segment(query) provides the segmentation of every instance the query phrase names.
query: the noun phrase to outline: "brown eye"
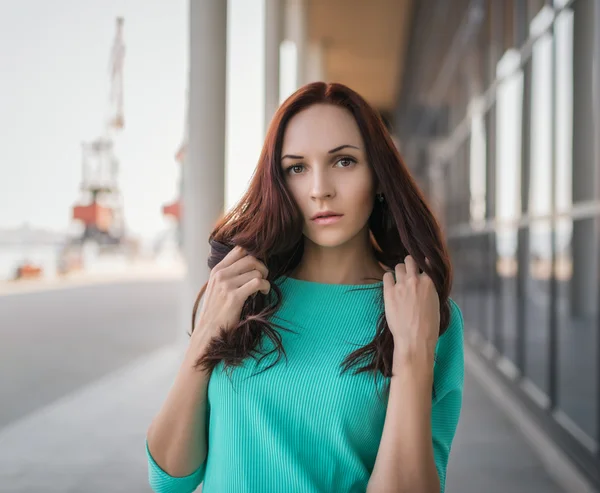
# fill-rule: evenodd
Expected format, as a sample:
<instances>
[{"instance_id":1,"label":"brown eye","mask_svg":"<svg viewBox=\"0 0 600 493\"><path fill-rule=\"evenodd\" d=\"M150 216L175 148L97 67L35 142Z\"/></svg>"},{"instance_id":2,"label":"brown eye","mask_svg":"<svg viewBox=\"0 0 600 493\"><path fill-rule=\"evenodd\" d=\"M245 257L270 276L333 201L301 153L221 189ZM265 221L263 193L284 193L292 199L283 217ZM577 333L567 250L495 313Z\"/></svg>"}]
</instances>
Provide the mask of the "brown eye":
<instances>
[{"instance_id":1,"label":"brown eye","mask_svg":"<svg viewBox=\"0 0 600 493\"><path fill-rule=\"evenodd\" d=\"M289 174L298 174L302 171L303 167L303 165L293 165L286 169Z\"/></svg>"},{"instance_id":2,"label":"brown eye","mask_svg":"<svg viewBox=\"0 0 600 493\"><path fill-rule=\"evenodd\" d=\"M342 167L348 167L356 163L356 162L357 161L352 158L348 157L345 157L338 160L337 163L342 163L341 166Z\"/></svg>"}]
</instances>

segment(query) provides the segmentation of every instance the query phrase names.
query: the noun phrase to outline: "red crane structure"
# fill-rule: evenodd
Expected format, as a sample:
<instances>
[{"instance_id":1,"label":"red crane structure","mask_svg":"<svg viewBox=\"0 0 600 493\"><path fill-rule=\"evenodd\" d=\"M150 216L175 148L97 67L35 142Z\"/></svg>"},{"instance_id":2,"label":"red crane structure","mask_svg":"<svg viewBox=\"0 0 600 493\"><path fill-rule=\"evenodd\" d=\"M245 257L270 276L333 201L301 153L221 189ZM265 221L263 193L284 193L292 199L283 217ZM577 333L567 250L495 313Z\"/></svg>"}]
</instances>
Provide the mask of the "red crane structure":
<instances>
[{"instance_id":1,"label":"red crane structure","mask_svg":"<svg viewBox=\"0 0 600 493\"><path fill-rule=\"evenodd\" d=\"M124 225L122 209L122 199L117 180L119 162L115 153L114 136L124 128L123 87L123 70L125 51L123 39L123 18L119 16L116 20L116 32L111 51L109 70L110 82L110 91L108 105L108 114L105 121L103 134L94 140L82 143L82 162L81 201L73 207L72 218L84 224L83 234L74 241L80 243L91 240L101 244L119 244L124 238Z\"/></svg>"}]
</instances>

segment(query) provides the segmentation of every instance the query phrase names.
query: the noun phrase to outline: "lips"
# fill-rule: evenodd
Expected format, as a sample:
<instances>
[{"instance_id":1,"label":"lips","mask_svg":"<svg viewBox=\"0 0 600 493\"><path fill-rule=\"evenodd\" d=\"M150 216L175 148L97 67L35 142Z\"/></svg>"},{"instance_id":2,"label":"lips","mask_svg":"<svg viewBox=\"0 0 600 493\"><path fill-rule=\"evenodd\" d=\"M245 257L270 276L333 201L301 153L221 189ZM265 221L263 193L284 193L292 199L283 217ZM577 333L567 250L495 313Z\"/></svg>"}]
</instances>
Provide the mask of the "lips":
<instances>
[{"instance_id":1,"label":"lips","mask_svg":"<svg viewBox=\"0 0 600 493\"><path fill-rule=\"evenodd\" d=\"M336 217L344 215L332 212L325 212L323 213L319 213L315 215L311 218L313 220L331 217Z\"/></svg>"},{"instance_id":2,"label":"lips","mask_svg":"<svg viewBox=\"0 0 600 493\"><path fill-rule=\"evenodd\" d=\"M342 215L338 214L330 214L328 215L323 215L317 216L313 219L320 219L334 217L338 217Z\"/></svg>"},{"instance_id":3,"label":"lips","mask_svg":"<svg viewBox=\"0 0 600 493\"><path fill-rule=\"evenodd\" d=\"M316 217L312 220L313 223L317 225L322 226L332 225L337 223L342 220L341 219L343 215L339 214L336 214L332 215L327 215Z\"/></svg>"}]
</instances>

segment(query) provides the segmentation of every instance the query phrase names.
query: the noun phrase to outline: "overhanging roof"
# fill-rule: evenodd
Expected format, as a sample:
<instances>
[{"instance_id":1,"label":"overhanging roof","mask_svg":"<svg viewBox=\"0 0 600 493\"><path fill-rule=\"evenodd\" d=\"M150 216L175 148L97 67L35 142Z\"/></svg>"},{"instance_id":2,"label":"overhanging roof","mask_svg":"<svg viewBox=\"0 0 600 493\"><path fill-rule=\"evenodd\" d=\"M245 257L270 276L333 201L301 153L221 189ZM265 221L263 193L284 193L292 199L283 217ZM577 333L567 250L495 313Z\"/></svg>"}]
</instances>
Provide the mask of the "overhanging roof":
<instances>
[{"instance_id":1,"label":"overhanging roof","mask_svg":"<svg viewBox=\"0 0 600 493\"><path fill-rule=\"evenodd\" d=\"M412 0L307 0L308 14L308 41L322 43L325 69L328 81L343 83L355 90L368 100L372 105L381 111L393 111L400 93L404 62L413 4Z\"/></svg>"}]
</instances>

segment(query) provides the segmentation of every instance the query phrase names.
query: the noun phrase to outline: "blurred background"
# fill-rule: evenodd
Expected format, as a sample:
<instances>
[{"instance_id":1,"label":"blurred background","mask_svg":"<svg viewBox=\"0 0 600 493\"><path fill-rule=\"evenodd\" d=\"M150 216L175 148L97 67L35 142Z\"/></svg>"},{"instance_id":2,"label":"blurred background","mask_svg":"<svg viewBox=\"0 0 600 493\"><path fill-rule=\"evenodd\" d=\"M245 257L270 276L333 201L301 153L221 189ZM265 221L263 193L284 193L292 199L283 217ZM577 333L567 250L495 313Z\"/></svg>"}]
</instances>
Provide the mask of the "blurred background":
<instances>
[{"instance_id":1,"label":"blurred background","mask_svg":"<svg viewBox=\"0 0 600 493\"><path fill-rule=\"evenodd\" d=\"M360 92L380 113L441 222L452 252L455 280L452 295L464 313L467 374L462 415L449 463L447 492L597 492L600 485L600 314L600 0L170 0L79 2L73 0L2 2L0 21L0 486L3 492L148 492L144 434L168 391L187 340L193 298L207 276L208 235L217 217L241 196L255 166L269 120L280 102L305 83L317 80L341 82Z\"/></svg>"}]
</instances>

